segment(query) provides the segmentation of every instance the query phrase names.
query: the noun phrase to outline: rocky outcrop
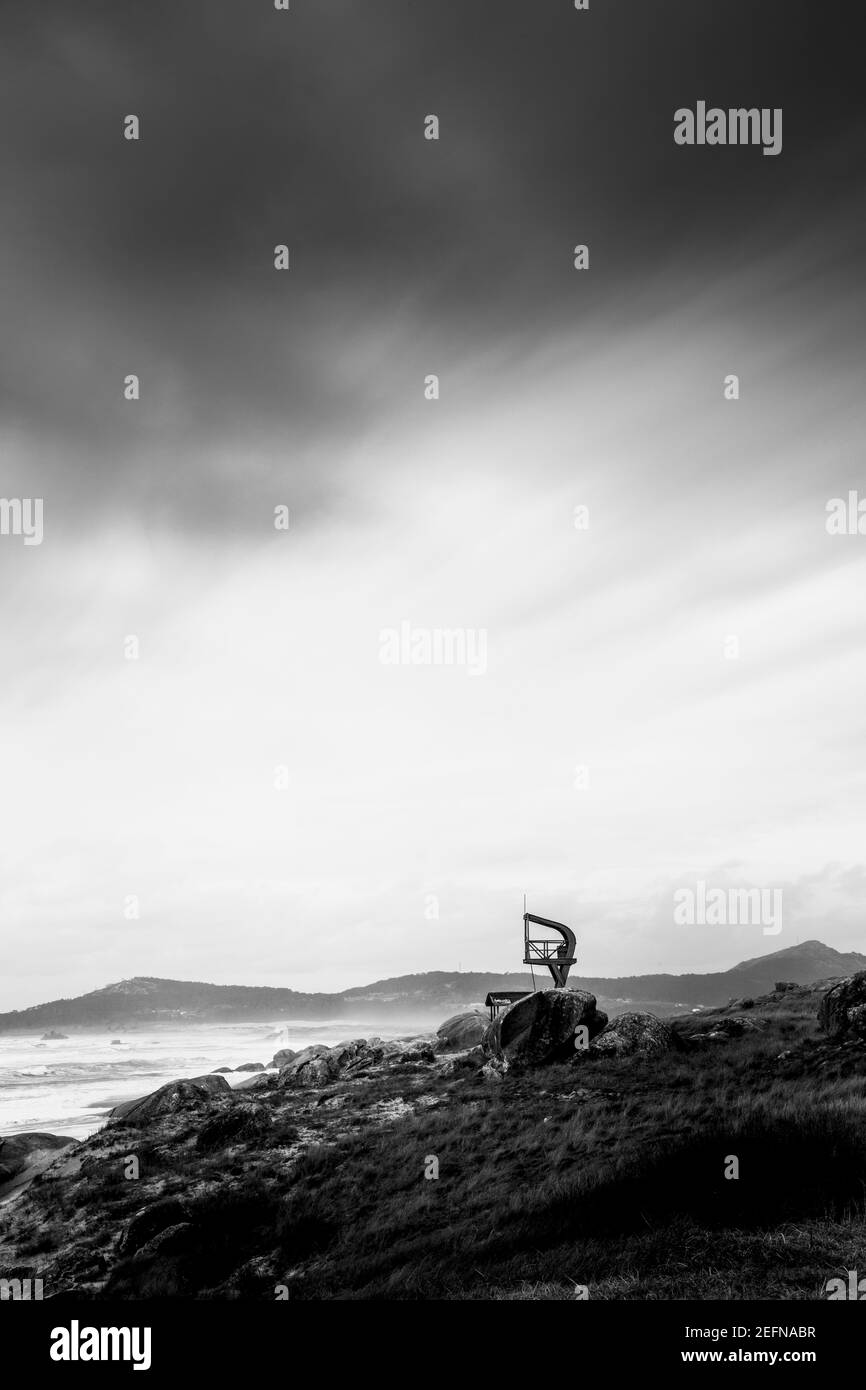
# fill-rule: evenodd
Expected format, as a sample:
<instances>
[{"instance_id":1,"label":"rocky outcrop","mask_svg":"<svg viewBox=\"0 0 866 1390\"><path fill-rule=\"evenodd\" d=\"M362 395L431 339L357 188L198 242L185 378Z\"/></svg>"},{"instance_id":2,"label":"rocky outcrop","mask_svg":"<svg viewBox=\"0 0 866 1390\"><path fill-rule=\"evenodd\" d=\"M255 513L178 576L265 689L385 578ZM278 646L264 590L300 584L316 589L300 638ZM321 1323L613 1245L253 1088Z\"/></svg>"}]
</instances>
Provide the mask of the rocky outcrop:
<instances>
[{"instance_id":1,"label":"rocky outcrop","mask_svg":"<svg viewBox=\"0 0 866 1390\"><path fill-rule=\"evenodd\" d=\"M209 1074L191 1080L183 1079L169 1082L148 1095L116 1105L109 1113L108 1119L134 1125L146 1123L154 1119L203 1102L220 1093L231 1093L231 1088L223 1075Z\"/></svg>"},{"instance_id":2,"label":"rocky outcrop","mask_svg":"<svg viewBox=\"0 0 866 1390\"><path fill-rule=\"evenodd\" d=\"M630 1056L639 1053L658 1053L679 1050L680 1043L671 1028L651 1013L631 1012L621 1015L608 1024L604 1031L591 1042L589 1050L592 1055Z\"/></svg>"},{"instance_id":3,"label":"rocky outcrop","mask_svg":"<svg viewBox=\"0 0 866 1390\"><path fill-rule=\"evenodd\" d=\"M0 1198L25 1186L40 1172L47 1168L62 1151L75 1145L77 1141L70 1137L41 1132L28 1132L0 1139Z\"/></svg>"},{"instance_id":4,"label":"rocky outcrop","mask_svg":"<svg viewBox=\"0 0 866 1390\"><path fill-rule=\"evenodd\" d=\"M51 1029L41 1035L41 1040L67 1040L68 1035L66 1035L58 1031Z\"/></svg>"},{"instance_id":5,"label":"rocky outcrop","mask_svg":"<svg viewBox=\"0 0 866 1390\"><path fill-rule=\"evenodd\" d=\"M713 1038L721 1035L728 1038L738 1038L743 1036L747 1033L758 1032L762 1030L765 1025L760 1019L733 1016L720 1019L716 1022L713 1028L706 1036Z\"/></svg>"},{"instance_id":6,"label":"rocky outcrop","mask_svg":"<svg viewBox=\"0 0 866 1390\"><path fill-rule=\"evenodd\" d=\"M760 1005L772 1002L774 996L767 996L762 1000L755 1001L756 1014L751 1016L730 1014L723 1010L708 1011L693 1022L699 1025L696 1031L686 1032L679 1021L673 1027L684 1049L688 1050L710 1044L724 1043L764 1031L767 1027L767 1020L759 1011ZM748 1001L737 1001L740 1006Z\"/></svg>"},{"instance_id":7,"label":"rocky outcrop","mask_svg":"<svg viewBox=\"0 0 866 1390\"><path fill-rule=\"evenodd\" d=\"M273 1073L263 1072L247 1076L232 1088L234 1092L259 1091L267 1091L273 1087L277 1080Z\"/></svg>"},{"instance_id":8,"label":"rocky outcrop","mask_svg":"<svg viewBox=\"0 0 866 1390\"><path fill-rule=\"evenodd\" d=\"M376 1036L368 1039L353 1039L329 1048L320 1044L310 1046L294 1056L281 1069L275 1085L279 1088L326 1086L338 1078L357 1079L369 1073L370 1069L384 1066L432 1064L436 1060L431 1039L425 1037L398 1041L386 1042Z\"/></svg>"},{"instance_id":9,"label":"rocky outcrop","mask_svg":"<svg viewBox=\"0 0 866 1390\"><path fill-rule=\"evenodd\" d=\"M10 1173L29 1165L36 1153L58 1151L77 1142L74 1138L42 1132L28 1132L6 1137L0 1137L0 1165Z\"/></svg>"},{"instance_id":10,"label":"rocky outcrop","mask_svg":"<svg viewBox=\"0 0 866 1390\"><path fill-rule=\"evenodd\" d=\"M451 1054L439 1059L439 1070L441 1075L450 1076L467 1075L481 1071L487 1064L496 1068L499 1064L489 1062L487 1057L482 1047L478 1046L466 1052Z\"/></svg>"},{"instance_id":11,"label":"rocky outcrop","mask_svg":"<svg viewBox=\"0 0 866 1390\"><path fill-rule=\"evenodd\" d=\"M401 1046L394 1059L400 1064L423 1063L430 1063L436 1060L436 1051L432 1042L428 1039L416 1039L405 1045Z\"/></svg>"},{"instance_id":12,"label":"rocky outcrop","mask_svg":"<svg viewBox=\"0 0 866 1390\"><path fill-rule=\"evenodd\" d=\"M316 1087L324 1086L336 1078L339 1072L339 1066L331 1056L321 1056L312 1059L294 1074L294 1079L303 1086Z\"/></svg>"},{"instance_id":13,"label":"rocky outcrop","mask_svg":"<svg viewBox=\"0 0 866 1390\"><path fill-rule=\"evenodd\" d=\"M271 1066L280 1069L294 1059L297 1054L295 1050L286 1048L278 1050L272 1059Z\"/></svg>"},{"instance_id":14,"label":"rocky outcrop","mask_svg":"<svg viewBox=\"0 0 866 1390\"><path fill-rule=\"evenodd\" d=\"M235 1070L237 1073L252 1072L260 1072L265 1070L264 1064L257 1062L252 1062L239 1065Z\"/></svg>"},{"instance_id":15,"label":"rocky outcrop","mask_svg":"<svg viewBox=\"0 0 866 1390\"><path fill-rule=\"evenodd\" d=\"M281 1087L298 1085L303 1086L325 1085L339 1073L340 1065L330 1049L323 1045L317 1044L309 1047L296 1054L287 1064L281 1067L279 1081Z\"/></svg>"},{"instance_id":16,"label":"rocky outcrop","mask_svg":"<svg viewBox=\"0 0 866 1390\"><path fill-rule=\"evenodd\" d=\"M131 1219L118 1244L118 1252L127 1257L133 1255L163 1231L189 1221L189 1208L183 1200L175 1197L170 1197L155 1202L137 1212Z\"/></svg>"},{"instance_id":17,"label":"rocky outcrop","mask_svg":"<svg viewBox=\"0 0 866 1390\"><path fill-rule=\"evenodd\" d=\"M138 1249L133 1257L137 1261L142 1261L188 1254L195 1250L197 1235L195 1226L190 1222L180 1222L166 1228Z\"/></svg>"},{"instance_id":18,"label":"rocky outcrop","mask_svg":"<svg viewBox=\"0 0 866 1390\"><path fill-rule=\"evenodd\" d=\"M826 992L820 1002L817 1015L819 1025L831 1039L860 1038L866 1037L866 971L862 971L841 981Z\"/></svg>"},{"instance_id":19,"label":"rocky outcrop","mask_svg":"<svg viewBox=\"0 0 866 1390\"><path fill-rule=\"evenodd\" d=\"M374 1038L370 1040L362 1039L355 1039L335 1046L326 1050L331 1060L338 1070L355 1065L363 1060L369 1061L374 1056L381 1057L382 1053L381 1039Z\"/></svg>"},{"instance_id":20,"label":"rocky outcrop","mask_svg":"<svg viewBox=\"0 0 866 1390\"><path fill-rule=\"evenodd\" d=\"M223 1148L232 1143L246 1142L263 1138L271 1128L270 1114L255 1105L239 1104L222 1110L210 1117L203 1125L196 1138L196 1147L200 1152Z\"/></svg>"},{"instance_id":21,"label":"rocky outcrop","mask_svg":"<svg viewBox=\"0 0 866 1390\"><path fill-rule=\"evenodd\" d=\"M488 1024L487 1014L474 1010L455 1015L444 1022L437 1030L435 1046L436 1053L449 1053L469 1050L481 1044Z\"/></svg>"},{"instance_id":22,"label":"rocky outcrop","mask_svg":"<svg viewBox=\"0 0 866 1390\"><path fill-rule=\"evenodd\" d=\"M595 996L586 991L565 989L542 991L528 995L500 1014L485 1030L482 1045L486 1055L503 1068L539 1066L549 1062L570 1058L575 1053L575 1034L578 1027L586 1026L590 1039L604 1027L608 1017L597 1010Z\"/></svg>"}]
</instances>

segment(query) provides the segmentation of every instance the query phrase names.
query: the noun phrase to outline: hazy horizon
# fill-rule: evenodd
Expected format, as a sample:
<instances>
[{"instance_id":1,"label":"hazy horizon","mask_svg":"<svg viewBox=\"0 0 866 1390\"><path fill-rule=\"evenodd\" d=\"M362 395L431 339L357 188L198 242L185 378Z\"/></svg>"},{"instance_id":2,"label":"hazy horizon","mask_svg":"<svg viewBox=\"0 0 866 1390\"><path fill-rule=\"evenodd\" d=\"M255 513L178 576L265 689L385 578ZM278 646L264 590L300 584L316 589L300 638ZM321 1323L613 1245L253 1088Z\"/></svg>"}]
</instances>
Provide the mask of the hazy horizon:
<instances>
[{"instance_id":1,"label":"hazy horizon","mask_svg":"<svg viewBox=\"0 0 866 1390\"><path fill-rule=\"evenodd\" d=\"M602 972L581 972L578 966L573 967L568 983L568 988L580 988L580 978L627 979L633 976L672 975L691 973L703 974L723 973L745 962L789 952L809 943L801 941L775 951L759 952L757 956L734 961L716 970L677 972L667 970L632 972L628 975L613 976ZM448 975L459 974L465 976L478 974L493 975L518 975L526 979L528 989L532 983L532 977L528 967L520 965L511 969L475 971L471 970L455 971L436 966L425 972L397 972L392 976L369 980L357 981L338 990L328 991L296 991L300 993L321 993L326 996L339 995L347 990L360 989L409 975L442 973ZM81 995L91 993L137 978L160 979L176 983L201 984L228 987L257 987L257 981L242 982L230 980L219 981L200 978L179 979L169 976L155 976L146 974L103 983L81 991ZM406 1020L437 1017L442 1010L437 1005L407 1005ZM538 989L554 987L542 970L536 974L535 984ZM16 1007L21 1010L56 1001L39 999ZM275 986L270 983L258 982L258 987L293 989L291 985ZM376 1019L372 1007L363 1011L366 1022ZM818 940L817 944L836 950L829 942ZM383 1018L393 1023L395 1016L386 1013ZM855 950L841 954L866 954ZM80 997L76 996L58 996L58 998Z\"/></svg>"}]
</instances>

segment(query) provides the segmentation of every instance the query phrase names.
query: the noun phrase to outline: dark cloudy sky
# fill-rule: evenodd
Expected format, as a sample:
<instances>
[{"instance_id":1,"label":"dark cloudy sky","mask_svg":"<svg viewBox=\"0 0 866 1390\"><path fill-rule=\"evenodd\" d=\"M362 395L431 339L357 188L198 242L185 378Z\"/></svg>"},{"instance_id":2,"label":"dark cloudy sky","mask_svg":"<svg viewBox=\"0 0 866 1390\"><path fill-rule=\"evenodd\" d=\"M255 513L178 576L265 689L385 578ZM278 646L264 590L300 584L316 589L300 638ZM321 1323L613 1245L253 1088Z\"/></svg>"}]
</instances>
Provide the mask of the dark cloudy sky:
<instances>
[{"instance_id":1,"label":"dark cloudy sky","mask_svg":"<svg viewBox=\"0 0 866 1390\"><path fill-rule=\"evenodd\" d=\"M14 1007L137 973L329 988L419 968L519 968L521 900L576 927L587 973L716 968L815 934L842 948L864 947L864 537L827 536L825 502L865 483L863 382L866 113L848 3L595 0L580 14L565 0L295 0L286 14L262 0L5 0L0 26L1 497L44 497L44 544L0 536L0 925L4 944L0 1007ZM674 926L670 895L696 879L786 889L784 932ZM783 108L783 153L674 145L673 112L696 103ZM380 665L379 632L401 623L487 632L487 671ZM142 400L123 400L126 373L140 374ZM292 270L274 271L273 246L290 246ZM590 245L590 271L572 269L577 242ZM291 507L290 532L274 532L273 508ZM127 113L141 119L139 143L121 138ZM724 401L723 378L740 375L741 400ZM426 114L439 115L440 141L423 140ZM440 375L441 399L424 400L424 377ZM127 635L140 638L140 660L123 660ZM573 527L577 505L590 507L589 531ZM574 766L589 766L589 787L575 790ZM740 638L739 660L723 659L729 635ZM140 898L140 919L123 917L128 896Z\"/></svg>"}]
</instances>

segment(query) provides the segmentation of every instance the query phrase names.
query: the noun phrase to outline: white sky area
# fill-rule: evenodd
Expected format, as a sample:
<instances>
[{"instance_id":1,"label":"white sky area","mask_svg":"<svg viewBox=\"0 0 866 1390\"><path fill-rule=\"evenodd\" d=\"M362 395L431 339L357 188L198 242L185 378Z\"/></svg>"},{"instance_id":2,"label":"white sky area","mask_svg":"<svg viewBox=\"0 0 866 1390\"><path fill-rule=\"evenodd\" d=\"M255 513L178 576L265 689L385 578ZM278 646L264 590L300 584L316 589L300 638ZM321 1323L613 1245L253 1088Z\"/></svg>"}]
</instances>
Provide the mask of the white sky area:
<instances>
[{"instance_id":1,"label":"white sky area","mask_svg":"<svg viewBox=\"0 0 866 1390\"><path fill-rule=\"evenodd\" d=\"M634 328L553 340L543 355L524 357L515 343L468 363L443 342L429 369L442 374L442 399L402 408L352 445L336 439L334 505L277 533L264 506L260 533L169 530L134 513L68 526L46 500L43 545L2 538L0 611L6 647L0 705L0 911L5 939L0 1008L20 1007L138 974L323 990L429 969L521 970L523 892L532 911L568 922L579 935L577 975L718 969L816 935L839 949L862 949L863 830L866 793L863 615L866 537L829 537L824 505L864 481L858 380L831 339L845 310L762 317L759 294L747 328L727 316L724 284L715 293ZM784 888L784 929L674 925L672 892L702 878L714 886ZM379 632L406 619L415 627L487 630L487 669L381 665ZM244 435L212 444L213 469L242 478L281 442ZM723 400L723 376L740 373L741 401ZM126 635L140 638L140 660L123 660ZM589 506L589 530L574 529L574 507ZM124 899L139 896L140 920L124 919ZM574 787L576 765L589 767L589 787ZM276 766L288 767L288 789L274 789ZM739 638L739 659L724 658L729 635ZM438 921L425 916L430 894L438 898ZM291 486L272 499L294 507ZM31 447L7 435L5 450Z\"/></svg>"}]
</instances>

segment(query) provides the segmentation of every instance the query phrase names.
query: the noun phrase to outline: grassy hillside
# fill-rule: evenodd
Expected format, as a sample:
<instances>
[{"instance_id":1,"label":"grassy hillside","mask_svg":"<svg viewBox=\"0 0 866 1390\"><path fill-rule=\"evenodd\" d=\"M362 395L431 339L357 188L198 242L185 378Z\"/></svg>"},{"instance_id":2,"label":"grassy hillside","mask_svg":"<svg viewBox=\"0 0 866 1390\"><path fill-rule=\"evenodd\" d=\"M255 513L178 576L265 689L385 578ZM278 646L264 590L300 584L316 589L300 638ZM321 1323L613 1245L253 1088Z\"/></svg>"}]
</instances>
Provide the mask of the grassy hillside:
<instances>
[{"instance_id":1,"label":"grassy hillside","mask_svg":"<svg viewBox=\"0 0 866 1390\"><path fill-rule=\"evenodd\" d=\"M572 1298L576 1285L587 1285L591 1299L820 1298L827 1279L866 1264L863 1194L866 1181L866 1043L827 1043L814 1024L819 991L804 990L758 1001L746 1011L724 1011L674 1022L689 1050L657 1057L581 1060L493 1082L469 1059L453 1068L407 1064L361 1081L339 1079L319 1092L270 1091L226 1099L204 1114L179 1113L144 1131L113 1125L78 1149L78 1170L48 1174L36 1182L8 1218L0 1262L34 1269L53 1287L133 1297L167 1295L272 1299L279 1284L294 1298ZM185 1204L180 1225L156 1252L124 1256L118 1244L134 1213L171 1198ZM735 1017L746 1017L751 1030L726 1042L704 1038ZM124 1180L123 1155L141 1158L141 1178ZM240 1131L224 1118L240 1105L245 1119ZM723 1176L731 1155L739 1158L739 1179ZM424 1179L432 1157L438 1161L438 1179Z\"/></svg>"}]
</instances>

